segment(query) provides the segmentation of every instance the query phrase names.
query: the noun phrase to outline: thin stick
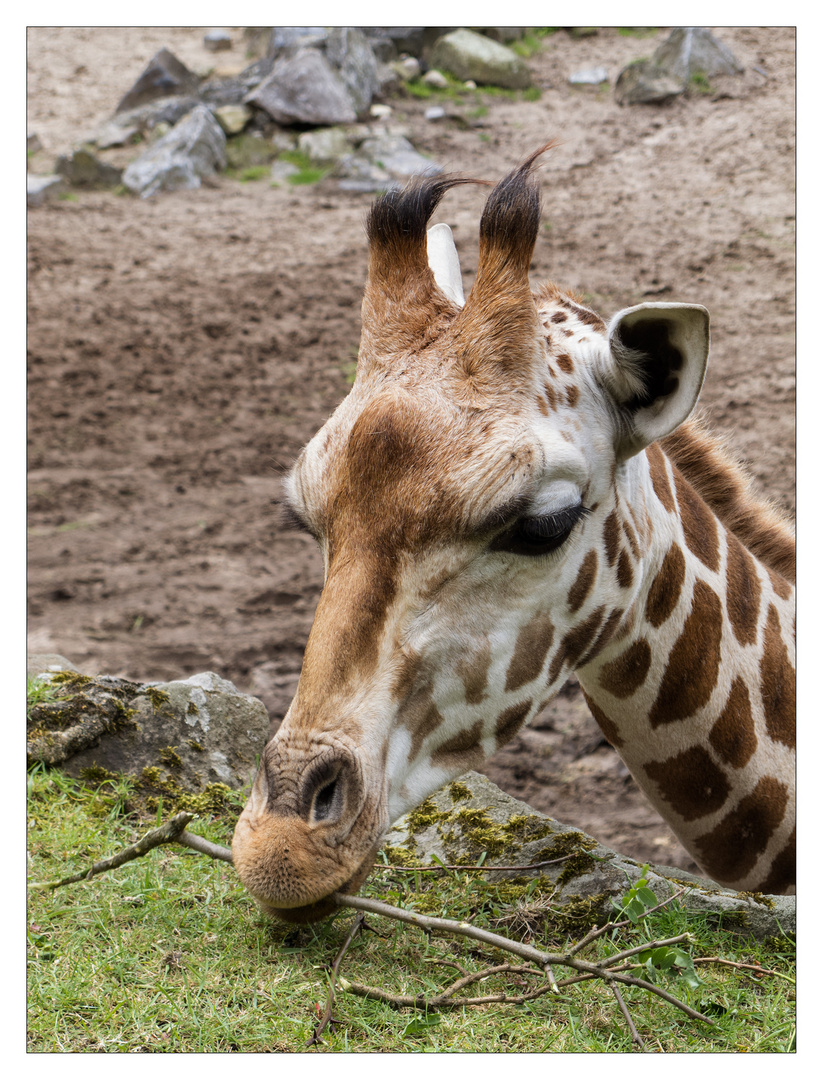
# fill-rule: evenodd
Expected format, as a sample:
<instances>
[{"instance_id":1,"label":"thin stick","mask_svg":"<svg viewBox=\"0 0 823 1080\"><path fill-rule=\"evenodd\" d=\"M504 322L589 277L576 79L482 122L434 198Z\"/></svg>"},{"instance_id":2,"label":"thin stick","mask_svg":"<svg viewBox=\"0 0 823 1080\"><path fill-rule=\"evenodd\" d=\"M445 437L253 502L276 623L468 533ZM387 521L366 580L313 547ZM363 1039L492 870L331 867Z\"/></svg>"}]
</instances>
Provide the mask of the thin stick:
<instances>
[{"instance_id":1,"label":"thin stick","mask_svg":"<svg viewBox=\"0 0 823 1080\"><path fill-rule=\"evenodd\" d=\"M141 839L112 856L94 863L89 869L59 880L31 884L30 888L45 889L54 889L88 879L99 874L118 867L144 855L150 850L167 843L180 842L179 838L185 828L196 815L188 812L181 812L159 827L145 834Z\"/></svg>"},{"instance_id":2,"label":"thin stick","mask_svg":"<svg viewBox=\"0 0 823 1080\"><path fill-rule=\"evenodd\" d=\"M233 858L231 849L215 844L201 836L184 831L172 841L185 846L214 859L233 864Z\"/></svg>"},{"instance_id":3,"label":"thin stick","mask_svg":"<svg viewBox=\"0 0 823 1080\"><path fill-rule=\"evenodd\" d=\"M320 1036L332 1019L332 1013L335 997L335 988L340 964L354 938L360 931L365 921L366 912L359 912L355 919L347 937L337 955L333 963L330 975L329 987L326 1006L323 1016L306 1045L307 1048L321 1042Z\"/></svg>"},{"instance_id":4,"label":"thin stick","mask_svg":"<svg viewBox=\"0 0 823 1080\"><path fill-rule=\"evenodd\" d=\"M645 1051L646 1047L634 1023L619 989L614 983L610 983L610 987L616 999L621 1012L627 1024L633 1042Z\"/></svg>"}]
</instances>

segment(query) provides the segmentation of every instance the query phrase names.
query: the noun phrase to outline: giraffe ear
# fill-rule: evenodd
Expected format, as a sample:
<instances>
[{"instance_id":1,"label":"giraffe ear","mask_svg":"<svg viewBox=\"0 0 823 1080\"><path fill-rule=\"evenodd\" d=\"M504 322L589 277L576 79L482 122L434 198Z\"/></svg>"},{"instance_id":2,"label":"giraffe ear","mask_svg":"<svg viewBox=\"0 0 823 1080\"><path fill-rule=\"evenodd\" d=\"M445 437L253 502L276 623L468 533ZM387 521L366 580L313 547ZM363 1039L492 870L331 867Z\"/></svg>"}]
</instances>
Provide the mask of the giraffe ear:
<instances>
[{"instance_id":1,"label":"giraffe ear","mask_svg":"<svg viewBox=\"0 0 823 1080\"><path fill-rule=\"evenodd\" d=\"M439 223L429 228L427 234L427 256L429 265L438 286L448 297L461 307L465 304L462 280L458 255L450 227L444 223Z\"/></svg>"},{"instance_id":2,"label":"giraffe ear","mask_svg":"<svg viewBox=\"0 0 823 1080\"><path fill-rule=\"evenodd\" d=\"M619 311L611 320L608 329L611 364L607 379L608 387L616 401L623 421L617 435L616 448L618 460L625 460L671 432L687 418L696 404L706 371L709 349L709 313L703 306L660 302L643 304Z\"/></svg>"}]
</instances>

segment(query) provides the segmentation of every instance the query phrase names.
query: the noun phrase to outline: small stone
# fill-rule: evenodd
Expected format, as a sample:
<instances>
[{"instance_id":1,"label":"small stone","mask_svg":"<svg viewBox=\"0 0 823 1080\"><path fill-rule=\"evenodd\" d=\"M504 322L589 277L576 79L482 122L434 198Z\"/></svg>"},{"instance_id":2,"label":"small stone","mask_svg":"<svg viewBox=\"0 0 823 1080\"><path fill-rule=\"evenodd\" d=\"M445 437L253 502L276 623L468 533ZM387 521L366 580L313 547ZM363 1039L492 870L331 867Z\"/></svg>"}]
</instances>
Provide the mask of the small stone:
<instances>
[{"instance_id":1,"label":"small stone","mask_svg":"<svg viewBox=\"0 0 823 1080\"><path fill-rule=\"evenodd\" d=\"M271 180L277 183L286 182L288 178L300 172L299 168L292 163L284 160L276 160L271 167Z\"/></svg>"},{"instance_id":2,"label":"small stone","mask_svg":"<svg viewBox=\"0 0 823 1080\"><path fill-rule=\"evenodd\" d=\"M614 92L616 101L621 105L648 104L667 104L685 91L684 83L657 66L653 61L641 60L628 66L622 70L616 82Z\"/></svg>"},{"instance_id":3,"label":"small stone","mask_svg":"<svg viewBox=\"0 0 823 1080\"><path fill-rule=\"evenodd\" d=\"M448 81L444 74L438 70L433 68L426 72L421 81L428 86L437 89L444 89L448 87Z\"/></svg>"},{"instance_id":4,"label":"small stone","mask_svg":"<svg viewBox=\"0 0 823 1080\"><path fill-rule=\"evenodd\" d=\"M444 118L446 115L445 109L441 106L434 106L427 109L424 114L425 119L429 121L436 121Z\"/></svg>"},{"instance_id":5,"label":"small stone","mask_svg":"<svg viewBox=\"0 0 823 1080\"><path fill-rule=\"evenodd\" d=\"M253 116L252 110L248 106L242 105L226 105L216 109L214 114L222 129L229 135L241 133Z\"/></svg>"},{"instance_id":6,"label":"small stone","mask_svg":"<svg viewBox=\"0 0 823 1080\"><path fill-rule=\"evenodd\" d=\"M391 106L384 104L374 104L370 107L369 114L373 119L385 119L392 115L392 110Z\"/></svg>"},{"instance_id":7,"label":"small stone","mask_svg":"<svg viewBox=\"0 0 823 1080\"><path fill-rule=\"evenodd\" d=\"M27 206L32 207L40 206L50 199L55 198L67 190L66 182L62 176L56 175L39 176L27 173Z\"/></svg>"},{"instance_id":8,"label":"small stone","mask_svg":"<svg viewBox=\"0 0 823 1080\"><path fill-rule=\"evenodd\" d=\"M197 85L198 78L167 49L163 48L156 53L130 91L122 98L117 107L116 112L123 112L157 99L185 93L190 91Z\"/></svg>"},{"instance_id":9,"label":"small stone","mask_svg":"<svg viewBox=\"0 0 823 1080\"><path fill-rule=\"evenodd\" d=\"M74 149L70 154L58 156L55 166L55 171L66 179L72 187L89 188L111 188L120 184L123 171L101 161L86 145Z\"/></svg>"},{"instance_id":10,"label":"small stone","mask_svg":"<svg viewBox=\"0 0 823 1080\"><path fill-rule=\"evenodd\" d=\"M470 79L479 84L499 86L510 89L525 89L531 86L531 74L524 60L508 47L466 28L461 28L438 39L431 52L430 61L431 66L442 70L463 81Z\"/></svg>"},{"instance_id":11,"label":"small stone","mask_svg":"<svg viewBox=\"0 0 823 1080\"><path fill-rule=\"evenodd\" d=\"M464 84L464 88L470 90L477 90L477 83L471 79L467 79Z\"/></svg>"},{"instance_id":12,"label":"small stone","mask_svg":"<svg viewBox=\"0 0 823 1080\"><path fill-rule=\"evenodd\" d=\"M352 150L352 146L343 130L337 127L332 127L305 132L298 136L298 149L308 157L314 164L328 164L335 161Z\"/></svg>"},{"instance_id":13,"label":"small stone","mask_svg":"<svg viewBox=\"0 0 823 1080\"><path fill-rule=\"evenodd\" d=\"M599 67L582 69L572 74L569 78L569 82L574 85L598 85L608 81L608 73L606 67Z\"/></svg>"},{"instance_id":14,"label":"small stone","mask_svg":"<svg viewBox=\"0 0 823 1080\"><path fill-rule=\"evenodd\" d=\"M203 42L205 48L209 51L214 52L228 50L232 49L232 40L230 34L224 30L213 30L204 35Z\"/></svg>"},{"instance_id":15,"label":"small stone","mask_svg":"<svg viewBox=\"0 0 823 1080\"><path fill-rule=\"evenodd\" d=\"M421 67L419 62L415 57L407 56L391 64L392 69L406 81L411 81L420 77L421 71Z\"/></svg>"}]
</instances>

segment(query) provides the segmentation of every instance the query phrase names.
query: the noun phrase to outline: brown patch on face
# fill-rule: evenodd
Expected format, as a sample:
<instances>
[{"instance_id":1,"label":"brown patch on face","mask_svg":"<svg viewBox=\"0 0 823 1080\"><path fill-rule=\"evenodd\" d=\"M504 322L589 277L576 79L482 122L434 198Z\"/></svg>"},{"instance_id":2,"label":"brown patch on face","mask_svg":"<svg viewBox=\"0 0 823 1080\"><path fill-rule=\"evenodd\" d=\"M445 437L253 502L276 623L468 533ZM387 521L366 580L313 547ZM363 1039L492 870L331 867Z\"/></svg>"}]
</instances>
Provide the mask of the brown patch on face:
<instances>
[{"instance_id":1,"label":"brown patch on face","mask_svg":"<svg viewBox=\"0 0 823 1080\"><path fill-rule=\"evenodd\" d=\"M717 880L737 881L750 872L765 849L770 838L783 820L788 802L788 788L774 777L762 777L748 796L744 797L732 811L710 832L700 837L696 842L702 867Z\"/></svg>"},{"instance_id":2,"label":"brown patch on face","mask_svg":"<svg viewBox=\"0 0 823 1080\"><path fill-rule=\"evenodd\" d=\"M616 631L620 621L625 613L624 609L613 609L606 620L598 634L592 646L582 658L579 666L584 666L593 660L611 639L614 635Z\"/></svg>"},{"instance_id":3,"label":"brown patch on face","mask_svg":"<svg viewBox=\"0 0 823 1080\"><path fill-rule=\"evenodd\" d=\"M567 308L575 314L580 321L605 333L606 328L601 318L595 313L585 308L579 306L566 298L562 298L561 301Z\"/></svg>"},{"instance_id":4,"label":"brown patch on face","mask_svg":"<svg viewBox=\"0 0 823 1080\"><path fill-rule=\"evenodd\" d=\"M716 519L692 486L685 479L676 468L674 473L678 504L685 540L688 547L710 570L717 571L720 564L719 539Z\"/></svg>"},{"instance_id":5,"label":"brown patch on face","mask_svg":"<svg viewBox=\"0 0 823 1080\"><path fill-rule=\"evenodd\" d=\"M737 768L742 768L749 760L757 748L757 743L748 690L742 678L738 677L733 683L725 707L709 733L709 741L719 757L729 764Z\"/></svg>"},{"instance_id":6,"label":"brown patch on face","mask_svg":"<svg viewBox=\"0 0 823 1080\"><path fill-rule=\"evenodd\" d=\"M557 406L557 397L553 387L552 387L551 383L546 383L544 388L548 401L549 406L552 410L556 410Z\"/></svg>"},{"instance_id":7,"label":"brown patch on face","mask_svg":"<svg viewBox=\"0 0 823 1080\"><path fill-rule=\"evenodd\" d=\"M433 766L446 768L450 770L456 768L469 768L483 760L484 755L480 743L482 732L482 721L478 720L472 727L460 732L439 746L432 755L431 762Z\"/></svg>"},{"instance_id":8,"label":"brown patch on face","mask_svg":"<svg viewBox=\"0 0 823 1080\"><path fill-rule=\"evenodd\" d=\"M761 586L752 557L733 534L727 532L727 583L726 598L728 615L737 640L742 645L754 644L757 638L757 628L761 595Z\"/></svg>"},{"instance_id":9,"label":"brown patch on face","mask_svg":"<svg viewBox=\"0 0 823 1080\"><path fill-rule=\"evenodd\" d=\"M567 312L559 311L554 313L551 317L551 322L557 324L567 321L568 317Z\"/></svg>"},{"instance_id":10,"label":"brown patch on face","mask_svg":"<svg viewBox=\"0 0 823 1080\"><path fill-rule=\"evenodd\" d=\"M455 664L455 672L463 682L465 690L465 699L468 704L477 704L485 699L488 680L488 675L492 661L491 646L487 637L479 650L469 657L463 657Z\"/></svg>"},{"instance_id":11,"label":"brown patch on face","mask_svg":"<svg viewBox=\"0 0 823 1080\"><path fill-rule=\"evenodd\" d=\"M570 610L573 614L581 607L592 588L597 574L598 561L596 552L592 549L586 555L581 564L574 582L569 591L567 602Z\"/></svg>"},{"instance_id":12,"label":"brown patch on face","mask_svg":"<svg viewBox=\"0 0 823 1080\"><path fill-rule=\"evenodd\" d=\"M661 566L652 583L646 600L645 617L653 627L658 628L669 618L677 605L685 578L685 558L679 544L673 543L666 555Z\"/></svg>"},{"instance_id":13,"label":"brown patch on face","mask_svg":"<svg viewBox=\"0 0 823 1080\"><path fill-rule=\"evenodd\" d=\"M576 405L579 398L579 389L573 385L566 388L566 399L569 407L574 408Z\"/></svg>"},{"instance_id":14,"label":"brown patch on face","mask_svg":"<svg viewBox=\"0 0 823 1080\"><path fill-rule=\"evenodd\" d=\"M600 606L576 627L570 629L564 637L550 666L549 675L549 685L554 681L562 669L564 662L568 662L570 667L574 668L591 644L602 624L605 610L605 606Z\"/></svg>"},{"instance_id":15,"label":"brown patch on face","mask_svg":"<svg viewBox=\"0 0 823 1080\"><path fill-rule=\"evenodd\" d=\"M513 706L503 711L498 717L495 724L495 740L498 748L508 742L522 726L532 706L532 700Z\"/></svg>"},{"instance_id":16,"label":"brown patch on face","mask_svg":"<svg viewBox=\"0 0 823 1080\"><path fill-rule=\"evenodd\" d=\"M768 569L769 577L773 588L776 594L782 599L787 600L791 598L792 594L792 585L784 578L770 569Z\"/></svg>"},{"instance_id":17,"label":"brown patch on face","mask_svg":"<svg viewBox=\"0 0 823 1080\"><path fill-rule=\"evenodd\" d=\"M624 518L622 521L622 528L631 549L632 553L636 558L639 554L639 547L634 530L628 520Z\"/></svg>"},{"instance_id":18,"label":"brown patch on face","mask_svg":"<svg viewBox=\"0 0 823 1080\"><path fill-rule=\"evenodd\" d=\"M623 741L619 734L617 726L589 696L583 689L583 695L590 710L593 716L604 735L609 742L614 748L618 749L623 745Z\"/></svg>"},{"instance_id":19,"label":"brown patch on face","mask_svg":"<svg viewBox=\"0 0 823 1080\"><path fill-rule=\"evenodd\" d=\"M671 652L658 694L649 716L652 727L687 718L708 702L715 687L719 671L723 616L719 598L709 586L698 580L695 584L691 611Z\"/></svg>"},{"instance_id":20,"label":"brown patch on face","mask_svg":"<svg viewBox=\"0 0 823 1080\"><path fill-rule=\"evenodd\" d=\"M618 561L617 570L617 580L621 588L629 588L633 582L633 573L631 561L625 549L621 549Z\"/></svg>"},{"instance_id":21,"label":"brown patch on face","mask_svg":"<svg viewBox=\"0 0 823 1080\"><path fill-rule=\"evenodd\" d=\"M614 566L618 556L619 550L619 524L616 511L612 511L608 516L604 523L603 536L607 561L609 566Z\"/></svg>"},{"instance_id":22,"label":"brown patch on face","mask_svg":"<svg viewBox=\"0 0 823 1080\"><path fill-rule=\"evenodd\" d=\"M414 761L418 756L426 738L440 727L443 723L443 718L436 706L433 699L433 683L429 683L413 694L400 712L400 721L410 732L412 737L409 755L409 761Z\"/></svg>"},{"instance_id":23,"label":"brown patch on face","mask_svg":"<svg viewBox=\"0 0 823 1080\"><path fill-rule=\"evenodd\" d=\"M770 605L764 637L763 650L760 666L761 691L767 730L771 738L791 748L795 748L796 701L795 671L780 631L780 622L774 605Z\"/></svg>"},{"instance_id":24,"label":"brown patch on face","mask_svg":"<svg viewBox=\"0 0 823 1080\"><path fill-rule=\"evenodd\" d=\"M560 353L555 358L558 367L564 372L570 376L574 370L574 364L571 356L566 353Z\"/></svg>"},{"instance_id":25,"label":"brown patch on face","mask_svg":"<svg viewBox=\"0 0 823 1080\"><path fill-rule=\"evenodd\" d=\"M674 512L675 508L675 503L669 482L666 466L666 459L658 443L652 443L645 451L649 465L651 478L654 491L658 499L667 511Z\"/></svg>"},{"instance_id":26,"label":"brown patch on face","mask_svg":"<svg viewBox=\"0 0 823 1080\"><path fill-rule=\"evenodd\" d=\"M630 645L620 656L604 665L599 676L599 682L601 687L620 699L625 699L634 694L645 681L651 664L652 652L648 642L641 638Z\"/></svg>"},{"instance_id":27,"label":"brown patch on face","mask_svg":"<svg viewBox=\"0 0 823 1080\"><path fill-rule=\"evenodd\" d=\"M543 416L548 416L550 411L548 405L547 401L542 398L538 398L538 407Z\"/></svg>"},{"instance_id":28,"label":"brown patch on face","mask_svg":"<svg viewBox=\"0 0 823 1080\"><path fill-rule=\"evenodd\" d=\"M513 654L507 670L505 691L514 690L532 681L538 677L553 641L554 627L548 614L540 614L519 630Z\"/></svg>"},{"instance_id":29,"label":"brown patch on face","mask_svg":"<svg viewBox=\"0 0 823 1080\"><path fill-rule=\"evenodd\" d=\"M646 774L657 784L661 796L684 821L691 821L721 809L727 800L731 788L725 773L718 767L704 748L695 746L675 755L667 760L647 763L644 767Z\"/></svg>"},{"instance_id":30,"label":"brown patch on face","mask_svg":"<svg viewBox=\"0 0 823 1080\"><path fill-rule=\"evenodd\" d=\"M776 856L768 873L763 882L756 885L756 890L770 895L783 893L796 884L796 830L793 830L784 849Z\"/></svg>"}]
</instances>

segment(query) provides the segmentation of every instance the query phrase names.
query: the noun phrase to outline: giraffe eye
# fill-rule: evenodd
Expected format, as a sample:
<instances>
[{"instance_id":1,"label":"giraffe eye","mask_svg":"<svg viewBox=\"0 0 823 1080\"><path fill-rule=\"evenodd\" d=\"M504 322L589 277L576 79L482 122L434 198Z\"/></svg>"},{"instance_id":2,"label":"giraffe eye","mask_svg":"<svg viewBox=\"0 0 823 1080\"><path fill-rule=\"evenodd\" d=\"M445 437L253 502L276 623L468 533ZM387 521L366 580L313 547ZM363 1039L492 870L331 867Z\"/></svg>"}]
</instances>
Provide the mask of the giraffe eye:
<instances>
[{"instance_id":1,"label":"giraffe eye","mask_svg":"<svg viewBox=\"0 0 823 1080\"><path fill-rule=\"evenodd\" d=\"M496 539L492 546L493 550L527 556L536 556L548 554L560 548L568 538L577 523L590 511L581 504L549 515L520 518L512 527Z\"/></svg>"}]
</instances>

